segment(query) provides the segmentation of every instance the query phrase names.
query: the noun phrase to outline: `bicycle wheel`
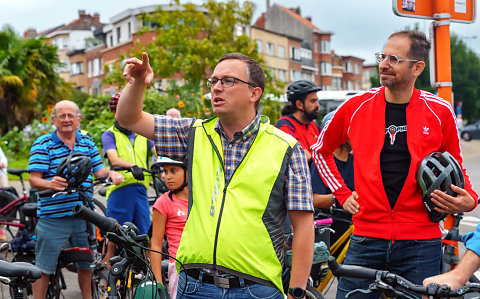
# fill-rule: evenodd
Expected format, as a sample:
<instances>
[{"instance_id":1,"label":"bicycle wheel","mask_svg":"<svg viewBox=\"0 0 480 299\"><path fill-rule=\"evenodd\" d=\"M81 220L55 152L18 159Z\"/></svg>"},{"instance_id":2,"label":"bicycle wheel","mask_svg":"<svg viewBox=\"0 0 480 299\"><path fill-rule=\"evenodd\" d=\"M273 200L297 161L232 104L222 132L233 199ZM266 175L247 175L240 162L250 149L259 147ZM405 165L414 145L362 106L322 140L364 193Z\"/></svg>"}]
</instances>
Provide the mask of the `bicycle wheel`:
<instances>
[{"instance_id":1,"label":"bicycle wheel","mask_svg":"<svg viewBox=\"0 0 480 299\"><path fill-rule=\"evenodd\" d=\"M106 208L104 204L98 199L97 198L93 198L94 206L95 206L94 210L95 212L104 216L106 215Z\"/></svg>"},{"instance_id":2,"label":"bicycle wheel","mask_svg":"<svg viewBox=\"0 0 480 299\"><path fill-rule=\"evenodd\" d=\"M30 285L25 288L18 287L14 287L10 286L9 289L10 295L12 299L28 299L33 298L32 290L31 285Z\"/></svg>"},{"instance_id":3,"label":"bicycle wheel","mask_svg":"<svg viewBox=\"0 0 480 299\"><path fill-rule=\"evenodd\" d=\"M100 269L94 271L92 279L92 299L100 299L105 298L107 297L108 281L108 271L105 269Z\"/></svg>"},{"instance_id":4,"label":"bicycle wheel","mask_svg":"<svg viewBox=\"0 0 480 299\"><path fill-rule=\"evenodd\" d=\"M4 207L9 203L17 199L17 198L14 194L3 189L0 189L0 209ZM2 217L7 219L8 220L16 219L17 209L15 208L8 213L9 214L2 215Z\"/></svg>"},{"instance_id":5,"label":"bicycle wheel","mask_svg":"<svg viewBox=\"0 0 480 299\"><path fill-rule=\"evenodd\" d=\"M315 288L313 286L307 285L306 290L306 294L305 298L310 299L324 299L324 297L320 291L319 291Z\"/></svg>"}]
</instances>

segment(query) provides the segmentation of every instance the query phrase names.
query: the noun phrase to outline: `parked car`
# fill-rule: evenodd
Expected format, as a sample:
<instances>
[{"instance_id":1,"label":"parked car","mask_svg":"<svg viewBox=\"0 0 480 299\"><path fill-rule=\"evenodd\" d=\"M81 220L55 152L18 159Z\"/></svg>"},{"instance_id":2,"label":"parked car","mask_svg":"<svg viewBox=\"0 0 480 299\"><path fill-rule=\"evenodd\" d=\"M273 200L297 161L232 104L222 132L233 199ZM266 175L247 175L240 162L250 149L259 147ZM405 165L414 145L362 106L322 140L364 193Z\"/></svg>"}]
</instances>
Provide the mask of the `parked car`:
<instances>
[{"instance_id":1,"label":"parked car","mask_svg":"<svg viewBox=\"0 0 480 299\"><path fill-rule=\"evenodd\" d=\"M480 139L480 120L478 120L474 122L465 126L461 132L460 134L461 138L467 141L469 141L472 139Z\"/></svg>"}]
</instances>

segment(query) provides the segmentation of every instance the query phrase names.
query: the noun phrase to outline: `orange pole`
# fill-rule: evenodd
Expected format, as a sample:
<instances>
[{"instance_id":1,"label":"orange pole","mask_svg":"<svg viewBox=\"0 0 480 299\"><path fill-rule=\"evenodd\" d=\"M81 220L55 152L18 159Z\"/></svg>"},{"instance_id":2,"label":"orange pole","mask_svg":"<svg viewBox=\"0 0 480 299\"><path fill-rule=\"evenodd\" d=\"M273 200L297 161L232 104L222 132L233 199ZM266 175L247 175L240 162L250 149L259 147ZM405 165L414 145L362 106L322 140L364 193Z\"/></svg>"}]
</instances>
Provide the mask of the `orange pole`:
<instances>
[{"instance_id":1,"label":"orange pole","mask_svg":"<svg viewBox=\"0 0 480 299\"><path fill-rule=\"evenodd\" d=\"M450 102L453 107L452 90L451 67L450 29L450 13L451 9L450 4L451 0L435 0L434 5L435 31L434 49L435 53L436 79L438 90L438 95L442 98ZM448 216L444 222L444 228L450 230L453 226L455 220L453 216ZM456 252L458 256L458 242L455 242Z\"/></svg>"},{"instance_id":2,"label":"orange pole","mask_svg":"<svg viewBox=\"0 0 480 299\"><path fill-rule=\"evenodd\" d=\"M451 0L436 0L434 3L435 33L435 45L434 52L435 50L436 79L438 90L438 95L442 98L448 101L453 105L452 96L451 62L450 41L450 13L451 9L450 4Z\"/></svg>"}]
</instances>

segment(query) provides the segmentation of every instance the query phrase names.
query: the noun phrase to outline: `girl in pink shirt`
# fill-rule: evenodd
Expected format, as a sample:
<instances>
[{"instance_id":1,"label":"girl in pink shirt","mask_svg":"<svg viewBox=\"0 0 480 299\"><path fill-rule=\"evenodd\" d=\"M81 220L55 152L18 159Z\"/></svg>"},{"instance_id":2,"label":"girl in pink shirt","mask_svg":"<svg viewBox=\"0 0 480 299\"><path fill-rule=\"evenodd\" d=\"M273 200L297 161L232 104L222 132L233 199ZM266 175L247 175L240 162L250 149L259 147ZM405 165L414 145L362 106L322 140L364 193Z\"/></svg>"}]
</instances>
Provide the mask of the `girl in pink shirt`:
<instances>
[{"instance_id":1,"label":"girl in pink shirt","mask_svg":"<svg viewBox=\"0 0 480 299\"><path fill-rule=\"evenodd\" d=\"M188 199L187 176L186 165L182 162L163 157L156 162L164 167L165 180L166 186L171 190L158 198L153 207L153 214L152 225L153 227L151 245L152 249L158 251L162 251L164 236L167 235L168 247L168 254L176 258L176 254L187 218L188 206ZM178 280L178 274L176 270L174 260L170 257L168 269L168 290L171 298L176 299ZM151 265L157 281L163 283L162 278L161 267L162 255L157 253L151 252Z\"/></svg>"}]
</instances>

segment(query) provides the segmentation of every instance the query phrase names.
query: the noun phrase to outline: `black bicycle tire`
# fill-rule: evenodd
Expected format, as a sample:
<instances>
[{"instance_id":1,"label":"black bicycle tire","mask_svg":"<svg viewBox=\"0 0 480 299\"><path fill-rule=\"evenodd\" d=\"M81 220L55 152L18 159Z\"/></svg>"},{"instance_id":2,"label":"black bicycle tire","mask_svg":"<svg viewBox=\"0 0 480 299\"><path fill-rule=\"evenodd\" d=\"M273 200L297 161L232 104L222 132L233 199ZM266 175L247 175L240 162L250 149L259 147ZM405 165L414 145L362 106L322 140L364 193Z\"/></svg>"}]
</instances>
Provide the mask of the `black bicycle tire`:
<instances>
[{"instance_id":1,"label":"black bicycle tire","mask_svg":"<svg viewBox=\"0 0 480 299\"><path fill-rule=\"evenodd\" d=\"M102 213L104 217L106 214L106 208L104 204L98 199L94 197L93 200L95 206L95 210L97 210L97 207ZM99 212L97 211L96 211L97 213Z\"/></svg>"},{"instance_id":2,"label":"black bicycle tire","mask_svg":"<svg viewBox=\"0 0 480 299\"><path fill-rule=\"evenodd\" d=\"M100 299L105 298L104 294L107 294L108 284L108 270L104 269L102 269L94 271L92 279L92 299ZM105 282L104 287L104 289L102 289L103 284L98 283L101 282L99 281Z\"/></svg>"},{"instance_id":3,"label":"black bicycle tire","mask_svg":"<svg viewBox=\"0 0 480 299\"><path fill-rule=\"evenodd\" d=\"M1 189L0 190L0 208L2 208L8 204L9 203L17 199L18 197L14 194L8 191ZM8 220L13 219L15 219L18 211L18 208L15 208L7 215L1 217L4 218Z\"/></svg>"},{"instance_id":4,"label":"black bicycle tire","mask_svg":"<svg viewBox=\"0 0 480 299\"><path fill-rule=\"evenodd\" d=\"M322 293L317 289L314 287L310 285L307 285L306 290L306 294L305 298L308 299L324 299L324 297Z\"/></svg>"},{"instance_id":5,"label":"black bicycle tire","mask_svg":"<svg viewBox=\"0 0 480 299\"><path fill-rule=\"evenodd\" d=\"M12 299L28 299L33 298L33 295L31 291L31 284L29 287L30 291L29 293L28 287L24 288L18 287L14 287L10 286L9 288L9 292ZM21 293L20 291L21 289Z\"/></svg>"}]
</instances>

